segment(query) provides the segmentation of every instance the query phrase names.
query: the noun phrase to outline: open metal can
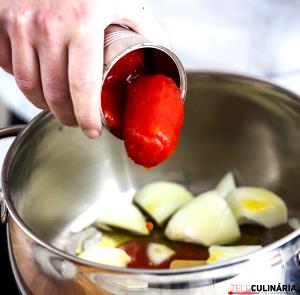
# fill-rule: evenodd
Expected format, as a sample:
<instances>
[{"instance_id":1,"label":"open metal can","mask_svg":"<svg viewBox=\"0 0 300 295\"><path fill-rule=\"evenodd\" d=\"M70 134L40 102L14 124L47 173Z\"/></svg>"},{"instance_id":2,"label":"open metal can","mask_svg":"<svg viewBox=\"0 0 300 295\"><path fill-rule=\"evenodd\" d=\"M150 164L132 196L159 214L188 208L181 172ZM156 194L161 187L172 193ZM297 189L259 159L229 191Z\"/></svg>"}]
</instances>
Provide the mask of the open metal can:
<instances>
[{"instance_id":1,"label":"open metal can","mask_svg":"<svg viewBox=\"0 0 300 295\"><path fill-rule=\"evenodd\" d=\"M161 45L150 41L143 36L131 30L127 27L116 25L110 25L105 29L104 48L104 63L103 84L110 71L119 60L130 52L140 49L144 49L145 61L152 74L163 74L169 77L174 81L181 92L181 96L184 102L186 94L187 82L186 73L182 64L173 51ZM108 131L111 131L106 121L103 111L101 106L101 119L103 124Z\"/></svg>"}]
</instances>

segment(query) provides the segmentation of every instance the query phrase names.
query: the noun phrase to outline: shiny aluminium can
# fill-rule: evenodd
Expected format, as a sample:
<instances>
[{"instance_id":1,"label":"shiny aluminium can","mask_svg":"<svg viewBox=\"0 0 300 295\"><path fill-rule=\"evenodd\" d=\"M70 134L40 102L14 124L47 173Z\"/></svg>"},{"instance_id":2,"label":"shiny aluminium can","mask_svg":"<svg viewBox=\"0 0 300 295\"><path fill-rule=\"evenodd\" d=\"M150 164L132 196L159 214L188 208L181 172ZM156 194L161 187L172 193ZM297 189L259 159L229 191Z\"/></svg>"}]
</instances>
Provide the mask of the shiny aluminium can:
<instances>
[{"instance_id":1,"label":"shiny aluminium can","mask_svg":"<svg viewBox=\"0 0 300 295\"><path fill-rule=\"evenodd\" d=\"M167 48L154 42L150 41L143 36L135 32L124 26L116 25L110 25L105 29L104 46L104 65L103 82L104 82L108 74L114 65L125 55L135 50L143 48L144 49L146 68L150 68L150 72L154 74L163 74L172 78L180 89L182 99L185 99L187 84L186 74L183 66L179 59L174 52ZM101 118L104 126L109 130L108 126L101 108Z\"/></svg>"}]
</instances>

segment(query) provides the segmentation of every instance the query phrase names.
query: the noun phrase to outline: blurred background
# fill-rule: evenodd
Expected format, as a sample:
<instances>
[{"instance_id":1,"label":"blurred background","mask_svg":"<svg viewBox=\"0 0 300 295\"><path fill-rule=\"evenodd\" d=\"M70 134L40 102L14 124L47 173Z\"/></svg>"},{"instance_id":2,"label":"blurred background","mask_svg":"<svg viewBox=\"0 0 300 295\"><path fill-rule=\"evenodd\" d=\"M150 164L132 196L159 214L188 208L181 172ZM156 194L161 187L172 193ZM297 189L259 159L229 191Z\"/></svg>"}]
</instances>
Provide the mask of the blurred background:
<instances>
[{"instance_id":1,"label":"blurred background","mask_svg":"<svg viewBox=\"0 0 300 295\"><path fill-rule=\"evenodd\" d=\"M207 70L230 71L254 75L275 81L300 94L300 0L226 0L166 0L162 1L156 0L148 0L148 5L167 27L170 33L175 53L179 56L187 70ZM28 103L17 88L12 77L0 70L0 128L12 123L8 110L27 122L39 111Z\"/></svg>"}]
</instances>

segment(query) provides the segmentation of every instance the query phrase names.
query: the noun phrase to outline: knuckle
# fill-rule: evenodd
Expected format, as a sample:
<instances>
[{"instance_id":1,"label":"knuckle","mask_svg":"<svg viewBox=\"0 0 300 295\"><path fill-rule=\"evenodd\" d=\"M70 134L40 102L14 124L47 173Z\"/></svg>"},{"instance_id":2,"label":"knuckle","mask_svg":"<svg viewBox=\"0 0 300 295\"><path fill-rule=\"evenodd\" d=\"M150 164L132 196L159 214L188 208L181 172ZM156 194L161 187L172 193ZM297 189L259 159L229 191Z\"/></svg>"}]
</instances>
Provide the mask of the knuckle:
<instances>
[{"instance_id":1,"label":"knuckle","mask_svg":"<svg viewBox=\"0 0 300 295\"><path fill-rule=\"evenodd\" d=\"M35 84L34 80L29 77L26 77L26 75L15 74L15 79L17 84L21 91L26 93L29 92L33 91L36 87L36 82Z\"/></svg>"},{"instance_id":2,"label":"knuckle","mask_svg":"<svg viewBox=\"0 0 300 295\"><path fill-rule=\"evenodd\" d=\"M75 78L71 79L70 84L71 89L76 92L81 92L86 90L90 90L95 88L95 86L98 86L94 79L90 79L87 77L82 77L78 76ZM100 81L99 82L100 84Z\"/></svg>"},{"instance_id":3,"label":"knuckle","mask_svg":"<svg viewBox=\"0 0 300 295\"><path fill-rule=\"evenodd\" d=\"M44 100L42 96L36 97L38 96L30 96L32 97L28 97L28 98L34 106L35 105L38 108L44 110L49 110L49 108L47 104Z\"/></svg>"},{"instance_id":4,"label":"knuckle","mask_svg":"<svg viewBox=\"0 0 300 295\"><path fill-rule=\"evenodd\" d=\"M34 22L36 27L36 28L39 32L45 39L52 40L57 32L55 32L54 26L55 18L53 13L45 10L46 11L40 11L40 12L36 14Z\"/></svg>"},{"instance_id":5,"label":"knuckle","mask_svg":"<svg viewBox=\"0 0 300 295\"><path fill-rule=\"evenodd\" d=\"M91 17L95 11L99 10L97 3L95 3L92 5L87 1L82 1L81 5L77 5L73 6L71 10L71 14L73 17L73 18L77 24L82 24L91 19Z\"/></svg>"},{"instance_id":6,"label":"knuckle","mask_svg":"<svg viewBox=\"0 0 300 295\"><path fill-rule=\"evenodd\" d=\"M27 23L29 14L26 10L21 10L17 11L11 11L7 13L6 14L5 18L5 22L10 30L15 34L17 33L18 34L23 33L25 29L25 24Z\"/></svg>"},{"instance_id":7,"label":"knuckle","mask_svg":"<svg viewBox=\"0 0 300 295\"><path fill-rule=\"evenodd\" d=\"M15 13L11 11L5 11L5 13L3 15L3 20L2 18L3 23L9 26L12 26L14 24L15 20Z\"/></svg>"},{"instance_id":8,"label":"knuckle","mask_svg":"<svg viewBox=\"0 0 300 295\"><path fill-rule=\"evenodd\" d=\"M85 19L80 19L76 24L74 28L75 35L83 40L88 42L92 40L94 38L98 37L98 29L101 25L94 20L92 19L87 20ZM81 45L84 46L84 44Z\"/></svg>"},{"instance_id":9,"label":"knuckle","mask_svg":"<svg viewBox=\"0 0 300 295\"><path fill-rule=\"evenodd\" d=\"M44 83L43 84L44 94L47 101L51 104L60 105L65 103L68 99L68 93L65 88L66 87L60 86L56 83L58 82L52 81L48 81Z\"/></svg>"}]
</instances>

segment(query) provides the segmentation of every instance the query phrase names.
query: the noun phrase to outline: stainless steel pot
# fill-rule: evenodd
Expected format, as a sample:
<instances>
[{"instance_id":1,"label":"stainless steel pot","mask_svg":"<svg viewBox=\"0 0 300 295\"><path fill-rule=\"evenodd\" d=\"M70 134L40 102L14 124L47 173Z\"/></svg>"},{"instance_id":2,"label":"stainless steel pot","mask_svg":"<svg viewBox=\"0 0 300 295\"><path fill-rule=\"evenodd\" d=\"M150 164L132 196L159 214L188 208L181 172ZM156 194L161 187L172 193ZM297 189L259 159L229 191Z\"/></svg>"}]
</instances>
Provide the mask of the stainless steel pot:
<instances>
[{"instance_id":1,"label":"stainless steel pot","mask_svg":"<svg viewBox=\"0 0 300 295\"><path fill-rule=\"evenodd\" d=\"M188 77L188 93L185 105L185 121L179 147L174 156L164 164L149 171L133 164L127 157L122 142L104 130L100 140L91 141L85 138L78 129L61 126L53 116L47 113L40 114L19 133L7 154L2 171L2 217L7 223L11 260L23 292L29 294L218 294L226 294L239 286L239 290L248 288L253 284L297 284L300 280L300 229L289 235L253 254L226 262L187 269L169 270L152 270L117 268L91 263L70 255L60 249L65 235L73 221L90 206L114 194L130 199L134 191L146 183L157 179L172 180L185 184L195 194L214 186L227 171L234 169L239 183L269 188L283 197L288 206L290 216L300 217L300 103L296 95L276 85L253 78L223 73L190 73Z\"/></svg>"}]
</instances>

